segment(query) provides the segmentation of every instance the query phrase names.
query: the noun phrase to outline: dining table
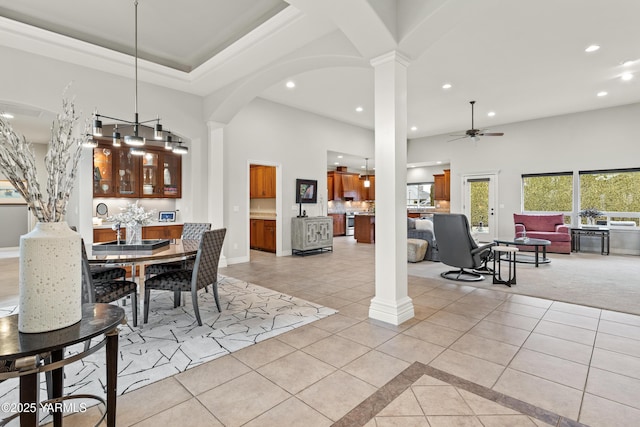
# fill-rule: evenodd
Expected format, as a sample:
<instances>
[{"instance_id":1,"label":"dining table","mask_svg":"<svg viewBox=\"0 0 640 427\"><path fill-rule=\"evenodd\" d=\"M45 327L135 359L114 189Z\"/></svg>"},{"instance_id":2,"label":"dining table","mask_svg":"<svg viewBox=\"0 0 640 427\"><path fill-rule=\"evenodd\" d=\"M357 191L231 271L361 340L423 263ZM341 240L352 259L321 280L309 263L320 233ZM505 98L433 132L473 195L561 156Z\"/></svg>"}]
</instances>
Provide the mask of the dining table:
<instances>
[{"instance_id":1,"label":"dining table","mask_svg":"<svg viewBox=\"0 0 640 427\"><path fill-rule=\"evenodd\" d=\"M182 239L169 240L169 244L151 250L142 248L133 248L128 245L124 245L106 250L102 249L96 250L96 243L88 253L88 260L90 265L106 267L131 267L131 280L138 283L138 295L144 295L144 269L146 265L161 263L184 260L195 258L200 244L200 240ZM140 309L144 311L144 298L137 298L140 303ZM140 271L138 275L138 268Z\"/></svg>"}]
</instances>

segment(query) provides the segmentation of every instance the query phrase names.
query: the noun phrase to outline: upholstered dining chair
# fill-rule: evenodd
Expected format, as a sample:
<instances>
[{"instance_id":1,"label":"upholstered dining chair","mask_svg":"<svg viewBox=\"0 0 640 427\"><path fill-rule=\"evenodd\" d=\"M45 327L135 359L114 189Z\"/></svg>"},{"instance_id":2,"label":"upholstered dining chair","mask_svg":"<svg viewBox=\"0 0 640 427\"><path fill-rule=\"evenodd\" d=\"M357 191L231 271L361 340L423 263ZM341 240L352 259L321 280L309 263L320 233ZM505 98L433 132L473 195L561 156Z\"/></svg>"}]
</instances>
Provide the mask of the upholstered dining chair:
<instances>
[{"instance_id":1,"label":"upholstered dining chair","mask_svg":"<svg viewBox=\"0 0 640 427\"><path fill-rule=\"evenodd\" d=\"M186 260L155 264L152 264L145 267L145 278L147 279L152 275L160 274L161 273L183 269L190 270L188 269L193 269L194 259L188 259ZM211 230L211 223L184 223L181 238L183 240L193 240L200 241L203 232Z\"/></svg>"},{"instance_id":2,"label":"upholstered dining chair","mask_svg":"<svg viewBox=\"0 0 640 427\"><path fill-rule=\"evenodd\" d=\"M133 326L137 326L138 305L137 300L137 284L132 281L124 280L124 276L114 270L122 270L124 273L124 269L114 268L115 269L107 268L105 274L95 279L89 264L84 242L82 240L82 283L83 287L82 292L82 303L110 303L131 295L132 308Z\"/></svg>"},{"instance_id":3,"label":"upholstered dining chair","mask_svg":"<svg viewBox=\"0 0 640 427\"><path fill-rule=\"evenodd\" d=\"M198 304L198 298L197 291L211 284L217 309L221 311L218 293L218 265L226 232L226 228L216 230L205 231L202 235L193 268L168 271L156 275L145 280L144 311L144 323L147 323L150 301L150 294L152 290L174 291L174 295L184 292L191 292L193 307L198 325L202 325ZM174 309L176 304L174 300Z\"/></svg>"},{"instance_id":4,"label":"upholstered dining chair","mask_svg":"<svg viewBox=\"0 0 640 427\"><path fill-rule=\"evenodd\" d=\"M440 259L442 263L458 268L456 270L452 270L441 273L441 277L451 280L464 281L477 281L484 280L484 276L475 270L485 267L491 255L491 248L496 243L491 243L479 246L472 237L467 217L463 214L435 214L433 218L435 236L437 240Z\"/></svg>"}]
</instances>

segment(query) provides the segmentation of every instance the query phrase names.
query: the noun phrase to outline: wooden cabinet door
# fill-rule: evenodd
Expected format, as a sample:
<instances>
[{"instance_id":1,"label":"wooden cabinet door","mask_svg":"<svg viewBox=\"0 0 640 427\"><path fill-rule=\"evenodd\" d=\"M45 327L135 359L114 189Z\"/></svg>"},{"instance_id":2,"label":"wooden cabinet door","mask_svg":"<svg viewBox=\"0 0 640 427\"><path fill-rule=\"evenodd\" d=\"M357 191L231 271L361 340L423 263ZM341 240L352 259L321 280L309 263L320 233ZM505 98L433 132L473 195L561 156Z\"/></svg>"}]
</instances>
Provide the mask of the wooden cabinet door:
<instances>
[{"instance_id":1,"label":"wooden cabinet door","mask_svg":"<svg viewBox=\"0 0 640 427\"><path fill-rule=\"evenodd\" d=\"M334 236L338 236L345 235L346 233L346 218L345 214L328 214L332 217L333 221L333 234Z\"/></svg>"},{"instance_id":2,"label":"wooden cabinet door","mask_svg":"<svg viewBox=\"0 0 640 427\"><path fill-rule=\"evenodd\" d=\"M116 163L115 168L116 172L115 179L115 197L139 198L142 191L140 180L140 158L131 154L128 148L121 147L114 151L118 154L115 158Z\"/></svg>"},{"instance_id":3,"label":"wooden cabinet door","mask_svg":"<svg viewBox=\"0 0 640 427\"><path fill-rule=\"evenodd\" d=\"M263 198L276 198L276 168L272 166L263 166Z\"/></svg>"},{"instance_id":4,"label":"wooden cabinet door","mask_svg":"<svg viewBox=\"0 0 640 427\"><path fill-rule=\"evenodd\" d=\"M160 161L163 166L162 175L162 197L167 198L181 198L181 166L182 160L180 154L164 153L160 157Z\"/></svg>"},{"instance_id":5,"label":"wooden cabinet door","mask_svg":"<svg viewBox=\"0 0 640 427\"><path fill-rule=\"evenodd\" d=\"M354 174L342 174L343 192L344 198L356 201L360 200L359 181L358 175Z\"/></svg>"},{"instance_id":6,"label":"wooden cabinet door","mask_svg":"<svg viewBox=\"0 0 640 427\"><path fill-rule=\"evenodd\" d=\"M437 200L445 200L445 195L444 184L445 186L444 178L444 174L434 174L434 199Z\"/></svg>"},{"instance_id":7,"label":"wooden cabinet door","mask_svg":"<svg viewBox=\"0 0 640 427\"><path fill-rule=\"evenodd\" d=\"M253 219L250 222L250 247L253 249L260 249L263 243L264 239L264 225L263 220Z\"/></svg>"},{"instance_id":8,"label":"wooden cabinet door","mask_svg":"<svg viewBox=\"0 0 640 427\"><path fill-rule=\"evenodd\" d=\"M450 201L450 171L451 170L448 169L444 170L444 200Z\"/></svg>"},{"instance_id":9,"label":"wooden cabinet door","mask_svg":"<svg viewBox=\"0 0 640 427\"><path fill-rule=\"evenodd\" d=\"M333 174L329 173L328 172L327 179L327 197L328 201L334 200L334 179Z\"/></svg>"},{"instance_id":10,"label":"wooden cabinet door","mask_svg":"<svg viewBox=\"0 0 640 427\"><path fill-rule=\"evenodd\" d=\"M276 220L263 220L263 231L264 241L262 247L262 249L266 251L276 253Z\"/></svg>"},{"instance_id":11,"label":"wooden cabinet door","mask_svg":"<svg viewBox=\"0 0 640 427\"><path fill-rule=\"evenodd\" d=\"M93 229L93 239L94 243L98 243L111 241L115 241L117 235L116 231L109 228L101 228L97 229ZM121 239L125 238L124 237L124 233L121 233Z\"/></svg>"}]
</instances>

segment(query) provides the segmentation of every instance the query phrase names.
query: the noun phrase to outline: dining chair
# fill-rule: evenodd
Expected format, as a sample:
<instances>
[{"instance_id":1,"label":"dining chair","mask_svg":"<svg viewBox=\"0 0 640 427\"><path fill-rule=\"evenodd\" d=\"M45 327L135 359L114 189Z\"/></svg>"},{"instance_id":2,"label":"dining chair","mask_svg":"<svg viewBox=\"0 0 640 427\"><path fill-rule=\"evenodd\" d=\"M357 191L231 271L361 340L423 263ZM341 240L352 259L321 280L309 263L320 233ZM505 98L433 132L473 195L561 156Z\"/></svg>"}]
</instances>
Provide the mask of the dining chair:
<instances>
[{"instance_id":1,"label":"dining chair","mask_svg":"<svg viewBox=\"0 0 640 427\"><path fill-rule=\"evenodd\" d=\"M164 263L152 264L145 267L145 279L147 279L151 276L170 271L185 269L193 269L194 259L189 259ZM184 223L181 238L183 240L195 240L200 241L203 232L211 230L211 223Z\"/></svg>"},{"instance_id":2,"label":"dining chair","mask_svg":"<svg viewBox=\"0 0 640 427\"><path fill-rule=\"evenodd\" d=\"M125 280L121 274L116 278L108 278L111 272L107 273L98 280L94 279L89 263L84 243L84 240L81 244L82 250L82 303L110 303L131 295L132 308L133 326L137 326L138 305L137 300L137 285L134 281ZM107 269L111 271L117 269Z\"/></svg>"},{"instance_id":3,"label":"dining chair","mask_svg":"<svg viewBox=\"0 0 640 427\"><path fill-rule=\"evenodd\" d=\"M182 292L191 292L193 307L198 324L202 325L198 304L198 298L197 291L209 285L212 285L216 306L221 313L218 291L218 265L226 232L226 228L205 231L202 235L194 264L192 269L182 269L169 271L158 274L145 280L144 309L144 323L148 323L148 318L151 290L174 291L174 309L176 306L175 297Z\"/></svg>"}]
</instances>

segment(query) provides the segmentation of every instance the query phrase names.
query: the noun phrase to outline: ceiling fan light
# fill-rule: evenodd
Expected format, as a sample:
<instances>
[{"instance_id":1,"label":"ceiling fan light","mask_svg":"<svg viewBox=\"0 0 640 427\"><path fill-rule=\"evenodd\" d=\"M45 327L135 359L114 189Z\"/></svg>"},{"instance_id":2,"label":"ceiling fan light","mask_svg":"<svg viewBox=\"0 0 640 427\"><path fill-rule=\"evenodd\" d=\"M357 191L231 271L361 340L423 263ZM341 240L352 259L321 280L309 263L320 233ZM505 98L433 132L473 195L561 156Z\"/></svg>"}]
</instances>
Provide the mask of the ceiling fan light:
<instances>
[{"instance_id":1,"label":"ceiling fan light","mask_svg":"<svg viewBox=\"0 0 640 427\"><path fill-rule=\"evenodd\" d=\"M145 138L135 135L125 135L124 140L127 145L139 147L140 146L142 146L146 144Z\"/></svg>"}]
</instances>

